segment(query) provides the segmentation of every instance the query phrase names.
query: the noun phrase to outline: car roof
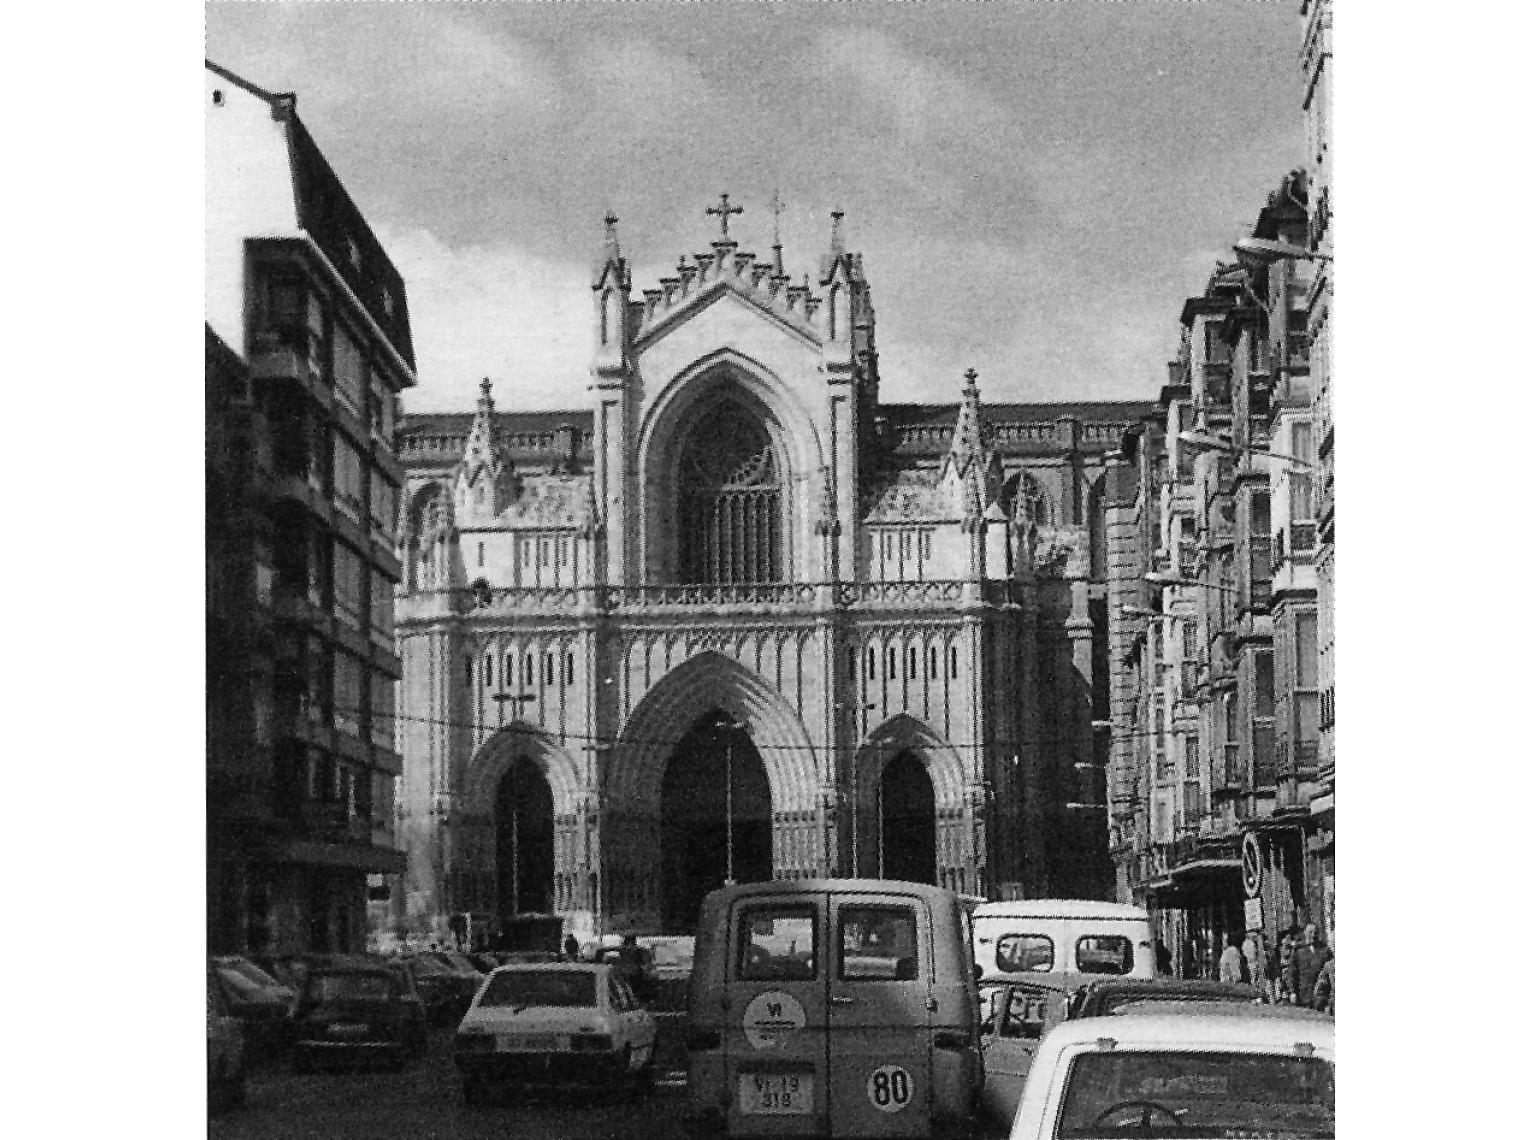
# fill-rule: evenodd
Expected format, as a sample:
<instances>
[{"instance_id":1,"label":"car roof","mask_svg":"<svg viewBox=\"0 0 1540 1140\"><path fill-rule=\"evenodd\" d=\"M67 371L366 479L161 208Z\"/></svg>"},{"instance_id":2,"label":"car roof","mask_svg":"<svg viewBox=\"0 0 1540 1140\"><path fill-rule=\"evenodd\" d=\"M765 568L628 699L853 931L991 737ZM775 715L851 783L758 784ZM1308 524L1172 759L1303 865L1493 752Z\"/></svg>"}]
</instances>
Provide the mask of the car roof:
<instances>
[{"instance_id":1,"label":"car roof","mask_svg":"<svg viewBox=\"0 0 1540 1140\"><path fill-rule=\"evenodd\" d=\"M1155 998L1162 994L1200 995L1261 997L1264 992L1257 987L1242 983L1220 982L1202 979L1102 977L1084 984L1089 995L1110 992L1148 994Z\"/></svg>"},{"instance_id":2,"label":"car roof","mask_svg":"<svg viewBox=\"0 0 1540 1140\"><path fill-rule=\"evenodd\" d=\"M1061 990L1068 992L1080 987L1090 975L1065 972L996 972L987 973L980 977L977 984L981 987L989 985L1032 985L1040 988Z\"/></svg>"},{"instance_id":3,"label":"car roof","mask_svg":"<svg viewBox=\"0 0 1540 1140\"><path fill-rule=\"evenodd\" d=\"M1098 918L1149 921L1149 913L1138 906L1095 900L1071 899L1026 899L983 903L973 910L974 919L1009 917L1044 918Z\"/></svg>"},{"instance_id":4,"label":"car roof","mask_svg":"<svg viewBox=\"0 0 1540 1140\"><path fill-rule=\"evenodd\" d=\"M1114 1049L1122 1047L1176 1052L1231 1047L1242 1049L1290 1051L1300 1042L1328 1052L1334 1048L1334 1020L1325 1016L1300 1016L1301 1010L1289 1015L1280 1012L1284 1007L1255 1007L1218 1003L1172 1004L1162 1010L1134 1016L1112 1015L1064 1021L1051 1030L1041 1049L1073 1048L1079 1046L1099 1047L1101 1040L1112 1040Z\"/></svg>"},{"instance_id":5,"label":"car roof","mask_svg":"<svg viewBox=\"0 0 1540 1140\"><path fill-rule=\"evenodd\" d=\"M500 974L517 972L522 973L563 972L607 973L610 969L609 964L578 961L561 960L563 961L512 962L496 967L491 973Z\"/></svg>"}]
</instances>

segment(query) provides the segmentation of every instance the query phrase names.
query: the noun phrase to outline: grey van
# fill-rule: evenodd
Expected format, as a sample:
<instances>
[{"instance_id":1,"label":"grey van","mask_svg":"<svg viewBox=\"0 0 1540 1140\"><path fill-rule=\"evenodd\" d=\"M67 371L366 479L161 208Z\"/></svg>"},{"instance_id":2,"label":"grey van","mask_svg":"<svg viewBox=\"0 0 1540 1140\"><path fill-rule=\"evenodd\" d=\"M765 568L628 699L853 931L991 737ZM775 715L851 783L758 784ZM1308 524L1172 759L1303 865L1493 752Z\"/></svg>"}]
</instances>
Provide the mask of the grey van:
<instances>
[{"instance_id":1,"label":"grey van","mask_svg":"<svg viewBox=\"0 0 1540 1140\"><path fill-rule=\"evenodd\" d=\"M956 894L933 886L899 881L815 879L736 885L711 892L701 907L687 1018L689 1116L697 1134L739 1136L920 1137L968 1130L982 1082L978 1029L978 997L963 910Z\"/></svg>"}]
</instances>

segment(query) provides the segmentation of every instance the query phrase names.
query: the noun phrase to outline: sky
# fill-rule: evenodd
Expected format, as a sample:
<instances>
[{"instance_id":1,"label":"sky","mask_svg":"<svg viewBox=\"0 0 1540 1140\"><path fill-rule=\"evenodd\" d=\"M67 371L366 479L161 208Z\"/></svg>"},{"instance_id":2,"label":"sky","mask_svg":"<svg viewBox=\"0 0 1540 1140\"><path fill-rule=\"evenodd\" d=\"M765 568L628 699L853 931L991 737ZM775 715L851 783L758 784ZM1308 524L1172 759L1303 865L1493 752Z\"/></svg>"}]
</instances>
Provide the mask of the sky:
<instances>
[{"instance_id":1,"label":"sky","mask_svg":"<svg viewBox=\"0 0 1540 1140\"><path fill-rule=\"evenodd\" d=\"M268 90L297 92L299 113L406 278L419 375L407 411L469 410L485 375L502 410L586 407L592 313L591 272L607 210L615 210L637 297L686 255L707 250L718 225L704 213L725 190L746 210L731 226L741 249L769 257L772 197L779 193L787 272L814 274L829 241L830 211L842 208L847 247L862 253L874 301L884 401L952 401L971 366L988 401L1154 398L1178 343L1180 307L1253 222L1267 195L1303 157L1298 4L1268 0L1024 0L995 3L792 2L306 3L290 1L206 5L206 57Z\"/></svg>"}]
</instances>

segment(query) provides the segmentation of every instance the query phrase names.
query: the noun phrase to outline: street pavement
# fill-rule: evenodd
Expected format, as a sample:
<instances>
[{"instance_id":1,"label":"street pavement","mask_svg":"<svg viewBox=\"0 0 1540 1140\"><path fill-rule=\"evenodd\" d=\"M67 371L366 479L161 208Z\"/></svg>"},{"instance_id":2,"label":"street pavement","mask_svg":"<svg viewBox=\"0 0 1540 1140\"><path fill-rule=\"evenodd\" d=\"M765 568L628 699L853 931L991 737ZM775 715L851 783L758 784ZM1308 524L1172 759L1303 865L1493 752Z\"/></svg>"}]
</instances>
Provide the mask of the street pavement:
<instances>
[{"instance_id":1,"label":"street pavement","mask_svg":"<svg viewBox=\"0 0 1540 1140\"><path fill-rule=\"evenodd\" d=\"M623 1090L604 1089L558 1094L526 1094L486 1108L470 1108L463 1104L460 1079L451 1055L452 1030L437 1030L431 1036L428 1054L400 1073L377 1071L343 1071L296 1076L285 1061L264 1062L248 1075L246 1105L209 1119L208 1140L431 1140L436 1137L457 1140L507 1140L511 1137L551 1140L683 1140L684 1087L665 1073L654 1093L640 1098Z\"/></svg>"}]
</instances>

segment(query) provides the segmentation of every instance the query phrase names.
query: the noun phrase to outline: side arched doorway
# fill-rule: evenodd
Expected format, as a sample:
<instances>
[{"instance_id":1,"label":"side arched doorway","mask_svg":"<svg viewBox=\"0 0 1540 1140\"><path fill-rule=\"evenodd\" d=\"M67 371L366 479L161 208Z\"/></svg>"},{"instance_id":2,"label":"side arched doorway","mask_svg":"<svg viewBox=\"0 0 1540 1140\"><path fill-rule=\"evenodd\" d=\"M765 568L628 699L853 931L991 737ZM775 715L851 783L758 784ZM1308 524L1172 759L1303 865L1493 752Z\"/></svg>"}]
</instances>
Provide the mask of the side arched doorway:
<instances>
[{"instance_id":1,"label":"side arched doorway","mask_svg":"<svg viewBox=\"0 0 1540 1140\"><path fill-rule=\"evenodd\" d=\"M935 794L930 776L922 760L911 751L903 751L894 756L883 768L879 788L879 877L934 884L936 880L936 813Z\"/></svg>"},{"instance_id":2,"label":"side arched doorway","mask_svg":"<svg viewBox=\"0 0 1540 1140\"><path fill-rule=\"evenodd\" d=\"M538 763L523 755L511 764L498 782L495 800L495 844L496 910L498 918L505 921L517 913L550 913L554 908L555 866L555 816L552 790Z\"/></svg>"},{"instance_id":3,"label":"side arched doorway","mask_svg":"<svg viewBox=\"0 0 1540 1140\"><path fill-rule=\"evenodd\" d=\"M667 763L662 780L660 808L660 895L662 927L666 933L693 933L702 897L730 878L739 883L772 879L772 818L770 788L765 766L748 733L719 709L701 716L676 746Z\"/></svg>"}]
</instances>

